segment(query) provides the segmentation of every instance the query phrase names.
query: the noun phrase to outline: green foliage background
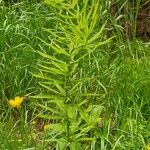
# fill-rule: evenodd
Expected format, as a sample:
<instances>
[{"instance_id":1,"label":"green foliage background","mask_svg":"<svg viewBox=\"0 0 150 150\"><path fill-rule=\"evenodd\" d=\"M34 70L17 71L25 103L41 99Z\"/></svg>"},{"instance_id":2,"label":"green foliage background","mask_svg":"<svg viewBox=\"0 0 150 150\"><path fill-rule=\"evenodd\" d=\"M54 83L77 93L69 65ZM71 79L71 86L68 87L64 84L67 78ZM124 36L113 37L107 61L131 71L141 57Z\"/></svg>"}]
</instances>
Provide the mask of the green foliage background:
<instances>
[{"instance_id":1,"label":"green foliage background","mask_svg":"<svg viewBox=\"0 0 150 150\"><path fill-rule=\"evenodd\" d=\"M1 116L0 131L1 136L0 141L0 149L25 149L29 148L36 149L55 149L80 149L107 150L111 149L115 150L132 149L140 150L150 143L149 105L150 93L149 87L150 83L149 77L150 73L149 50L150 50L149 43L145 43L137 39L124 38L122 30L117 21L122 17L119 13L115 17L110 14L110 5L108 1L86 0L82 2L75 0L66 2L62 0L58 1L49 0L45 3L41 2L40 3L23 1L10 6L5 6L1 1L0 10L0 94L0 98L1 102L0 107ZM20 110L12 110L6 101L18 95L29 95ZM44 124L49 124L48 131L41 130ZM33 120L36 120L36 125L31 124Z\"/></svg>"}]
</instances>

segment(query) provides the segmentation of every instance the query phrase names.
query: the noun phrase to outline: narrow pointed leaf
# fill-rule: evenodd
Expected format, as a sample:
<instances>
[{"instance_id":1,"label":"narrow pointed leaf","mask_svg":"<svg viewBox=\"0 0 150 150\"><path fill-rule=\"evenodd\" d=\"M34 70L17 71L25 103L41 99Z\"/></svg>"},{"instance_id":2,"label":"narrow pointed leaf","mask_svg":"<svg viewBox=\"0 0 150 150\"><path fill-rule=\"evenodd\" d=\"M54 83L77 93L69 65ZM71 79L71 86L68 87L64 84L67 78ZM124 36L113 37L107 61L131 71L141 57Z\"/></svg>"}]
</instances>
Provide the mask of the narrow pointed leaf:
<instances>
[{"instance_id":1,"label":"narrow pointed leaf","mask_svg":"<svg viewBox=\"0 0 150 150\"><path fill-rule=\"evenodd\" d=\"M106 25L106 22L105 22L98 33L96 33L89 41L88 39L88 43L92 43L94 41L99 38L102 33L103 32Z\"/></svg>"},{"instance_id":2,"label":"narrow pointed leaf","mask_svg":"<svg viewBox=\"0 0 150 150\"><path fill-rule=\"evenodd\" d=\"M60 114L60 112L55 109L52 108L48 106L44 105L38 103L38 104L35 105L51 112L56 114Z\"/></svg>"},{"instance_id":3,"label":"narrow pointed leaf","mask_svg":"<svg viewBox=\"0 0 150 150\"><path fill-rule=\"evenodd\" d=\"M62 116L58 115L60 116L53 115L41 114L37 115L37 117L38 117L50 120L56 120L63 119Z\"/></svg>"}]
</instances>

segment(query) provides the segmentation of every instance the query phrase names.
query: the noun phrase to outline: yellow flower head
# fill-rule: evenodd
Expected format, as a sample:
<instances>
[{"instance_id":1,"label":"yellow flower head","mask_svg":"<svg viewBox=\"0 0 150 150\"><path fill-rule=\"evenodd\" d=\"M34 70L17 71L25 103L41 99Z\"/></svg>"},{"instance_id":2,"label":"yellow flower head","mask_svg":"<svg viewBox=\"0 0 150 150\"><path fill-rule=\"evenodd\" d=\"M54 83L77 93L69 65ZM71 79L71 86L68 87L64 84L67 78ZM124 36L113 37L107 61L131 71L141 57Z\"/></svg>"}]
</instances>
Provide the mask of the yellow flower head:
<instances>
[{"instance_id":1,"label":"yellow flower head","mask_svg":"<svg viewBox=\"0 0 150 150\"><path fill-rule=\"evenodd\" d=\"M32 121L32 125L35 125L36 123L36 121Z\"/></svg>"},{"instance_id":2,"label":"yellow flower head","mask_svg":"<svg viewBox=\"0 0 150 150\"><path fill-rule=\"evenodd\" d=\"M145 149L146 150L150 150L150 145L147 145Z\"/></svg>"},{"instance_id":3,"label":"yellow flower head","mask_svg":"<svg viewBox=\"0 0 150 150\"><path fill-rule=\"evenodd\" d=\"M11 107L16 108L20 108L23 101L23 97L17 96L16 95L15 99L11 99L7 102L9 103Z\"/></svg>"},{"instance_id":4,"label":"yellow flower head","mask_svg":"<svg viewBox=\"0 0 150 150\"><path fill-rule=\"evenodd\" d=\"M48 125L44 125L44 131L47 131L49 126Z\"/></svg>"}]
</instances>

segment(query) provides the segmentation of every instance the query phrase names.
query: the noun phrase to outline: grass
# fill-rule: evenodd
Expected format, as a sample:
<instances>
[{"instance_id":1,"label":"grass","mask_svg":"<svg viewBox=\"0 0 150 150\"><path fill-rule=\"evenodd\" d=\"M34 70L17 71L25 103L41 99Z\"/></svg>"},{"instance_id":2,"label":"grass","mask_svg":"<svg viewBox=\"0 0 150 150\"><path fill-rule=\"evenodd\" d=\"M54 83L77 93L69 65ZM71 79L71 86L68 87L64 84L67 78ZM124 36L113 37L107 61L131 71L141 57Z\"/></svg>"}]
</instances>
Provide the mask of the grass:
<instances>
[{"instance_id":1,"label":"grass","mask_svg":"<svg viewBox=\"0 0 150 150\"><path fill-rule=\"evenodd\" d=\"M132 39L123 40L122 34L116 18L110 18L111 22L108 22L100 37L96 41L94 45L101 41L108 40L108 34L111 30L111 34L117 36L110 42L101 46L95 51L90 53L78 63L78 67L74 66L75 72L70 65L70 72L73 72L73 76L69 74L67 81L63 76L53 74L52 71L47 73L43 72L39 65L46 65L49 61L38 54L38 51L65 62L69 66L71 61L68 56L60 55L52 51L45 43L50 43L52 37L55 42L68 50L72 49L67 44L74 39L77 46L84 43L85 34L83 35L67 27L62 23L63 30L60 30L59 21L54 20L55 14L59 19L59 13L65 14L64 10L61 12L51 6L41 3L36 3L21 2L6 8L2 3L0 7L0 61L0 98L1 102L0 109L1 118L0 127L0 150L21 150L19 149L27 150L31 149L46 150L55 148L62 150L65 142L75 136L75 141L70 147L71 150L77 149L108 150L110 149L115 150L144 150L146 146L150 144L150 128L149 117L150 113L149 108L150 91L149 88L150 84L149 75L150 77L149 43L145 43L137 39ZM60 103L52 104L48 98L45 100L42 96L39 100L32 97L42 93L50 96L54 93L58 93L56 98L59 99L59 94L62 94L64 88L68 93L76 77L79 81L78 85L74 87L76 95L71 95L70 103L68 105L68 99L64 98L65 103ZM36 78L31 74L37 74L52 79L63 82L58 89L54 86L48 85L49 91L38 84L44 84L43 79ZM92 38L100 29L110 14L104 10L105 6L110 7L104 2L100 14L104 16L100 18L98 23L89 38ZM23 96L27 95L23 104L20 109L13 109L8 105L8 101L18 95ZM94 125L87 119L88 115L100 119ZM62 121L54 119L58 109L61 113ZM75 123L79 126L73 134L69 135ZM81 23L82 32L85 33L86 25L80 19ZM85 54L81 52L76 56L71 56L75 59ZM44 125L50 124L49 130L44 131ZM94 106L93 110L89 110L91 105L98 106L99 111ZM42 28L51 29L55 32L47 32ZM84 131L81 139L77 138L84 129ZM68 113L64 113L60 108L64 108ZM77 107L79 103L83 103L82 107ZM71 23L76 23L74 19L72 22L67 18ZM62 37L62 41L57 40ZM85 50L89 48L83 46ZM45 119L38 118L43 116ZM76 12L71 9L72 13ZM44 44L40 39L45 41ZM80 41L77 37L81 37ZM77 112L77 116L73 115ZM94 115L98 112L98 116ZM85 127L89 127L88 131ZM66 145L66 149L70 149ZM50 87L54 88L51 91Z\"/></svg>"}]
</instances>

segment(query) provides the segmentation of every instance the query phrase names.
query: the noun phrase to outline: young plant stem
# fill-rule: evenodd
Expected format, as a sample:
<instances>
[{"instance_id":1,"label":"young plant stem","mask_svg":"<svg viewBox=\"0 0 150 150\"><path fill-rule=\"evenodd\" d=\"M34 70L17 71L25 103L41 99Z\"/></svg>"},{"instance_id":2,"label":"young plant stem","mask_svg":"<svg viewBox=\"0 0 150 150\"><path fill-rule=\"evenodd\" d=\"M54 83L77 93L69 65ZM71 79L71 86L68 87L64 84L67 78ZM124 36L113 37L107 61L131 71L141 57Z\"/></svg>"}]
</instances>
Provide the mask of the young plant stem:
<instances>
[{"instance_id":1,"label":"young plant stem","mask_svg":"<svg viewBox=\"0 0 150 150\"><path fill-rule=\"evenodd\" d=\"M69 150L69 146L68 146L70 142L70 122L68 116L67 118L67 126L66 131L67 141L67 145L66 149Z\"/></svg>"}]
</instances>

